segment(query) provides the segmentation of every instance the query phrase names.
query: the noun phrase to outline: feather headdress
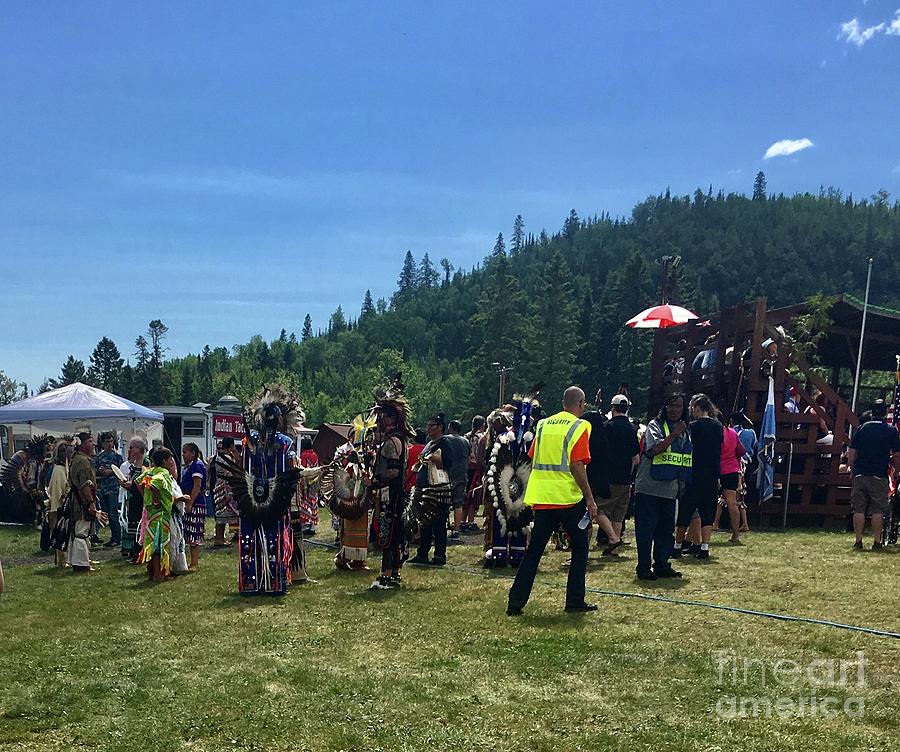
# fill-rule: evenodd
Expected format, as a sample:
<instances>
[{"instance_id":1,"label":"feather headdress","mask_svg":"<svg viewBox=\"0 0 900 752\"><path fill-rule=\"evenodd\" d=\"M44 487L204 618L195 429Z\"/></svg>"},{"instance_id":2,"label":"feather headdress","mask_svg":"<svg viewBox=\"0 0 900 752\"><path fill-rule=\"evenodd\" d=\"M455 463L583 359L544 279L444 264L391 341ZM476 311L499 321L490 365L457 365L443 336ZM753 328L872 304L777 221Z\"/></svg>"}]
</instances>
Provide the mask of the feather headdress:
<instances>
[{"instance_id":1,"label":"feather headdress","mask_svg":"<svg viewBox=\"0 0 900 752\"><path fill-rule=\"evenodd\" d=\"M395 417L397 427L400 432L410 437L415 437L415 431L411 428L412 416L412 408L405 394L405 386L402 381L402 375L398 372L387 387L377 388L374 393L375 404L371 411L377 413L391 412Z\"/></svg>"},{"instance_id":2,"label":"feather headdress","mask_svg":"<svg viewBox=\"0 0 900 752\"><path fill-rule=\"evenodd\" d=\"M299 398L280 383L274 382L260 389L247 403L243 411L243 416L247 426L262 433L273 419L283 419L283 431L288 434L296 434L306 417Z\"/></svg>"}]
</instances>

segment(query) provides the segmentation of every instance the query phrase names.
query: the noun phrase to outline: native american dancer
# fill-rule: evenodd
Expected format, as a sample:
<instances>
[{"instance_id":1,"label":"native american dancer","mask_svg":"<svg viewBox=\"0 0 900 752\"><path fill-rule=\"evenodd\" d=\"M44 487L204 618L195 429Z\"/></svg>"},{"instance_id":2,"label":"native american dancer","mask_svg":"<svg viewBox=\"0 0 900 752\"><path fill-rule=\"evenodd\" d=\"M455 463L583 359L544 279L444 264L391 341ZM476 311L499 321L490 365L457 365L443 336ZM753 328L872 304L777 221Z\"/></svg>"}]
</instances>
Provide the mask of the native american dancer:
<instances>
[{"instance_id":1,"label":"native american dancer","mask_svg":"<svg viewBox=\"0 0 900 752\"><path fill-rule=\"evenodd\" d=\"M45 434L31 438L24 448L11 456L0 472L0 482L10 490L12 497L12 511L15 518L9 521L34 523L36 529L40 527L43 519L44 503L44 494L41 487L41 472L48 449L54 441L49 435Z\"/></svg>"},{"instance_id":2,"label":"native american dancer","mask_svg":"<svg viewBox=\"0 0 900 752\"><path fill-rule=\"evenodd\" d=\"M300 475L317 476L320 469L302 470L296 466L296 454L293 449L293 440L283 431L295 431L304 418L299 400L276 383L259 391L244 412L245 436L243 440L240 465L223 453L216 457L217 477L228 483L239 511L239 592L243 594L264 594L283 595L292 580L292 570L297 572L297 581L307 581L302 533L294 536L289 515L291 504Z\"/></svg>"},{"instance_id":3,"label":"native american dancer","mask_svg":"<svg viewBox=\"0 0 900 752\"><path fill-rule=\"evenodd\" d=\"M375 392L375 404L370 414L376 418L376 433L379 443L376 450L372 477L364 480L373 498L374 509L369 541L382 552L381 574L372 585L372 589L394 589L401 586L400 570L408 554L408 542L404 520L405 500L404 485L406 470L408 440L416 435L410 425L412 411L405 394L401 377L398 373L389 387Z\"/></svg>"},{"instance_id":4,"label":"native american dancer","mask_svg":"<svg viewBox=\"0 0 900 752\"><path fill-rule=\"evenodd\" d=\"M521 561L527 547L527 531L533 515L530 508L524 505L525 490L531 470L528 448L533 438L533 428L539 417L540 407L536 397L539 389L535 389L531 395L514 397L513 404L494 410L487 418L488 429L486 435L487 455L484 481L484 520L485 538L483 567L489 568L510 566L517 567Z\"/></svg>"}]
</instances>

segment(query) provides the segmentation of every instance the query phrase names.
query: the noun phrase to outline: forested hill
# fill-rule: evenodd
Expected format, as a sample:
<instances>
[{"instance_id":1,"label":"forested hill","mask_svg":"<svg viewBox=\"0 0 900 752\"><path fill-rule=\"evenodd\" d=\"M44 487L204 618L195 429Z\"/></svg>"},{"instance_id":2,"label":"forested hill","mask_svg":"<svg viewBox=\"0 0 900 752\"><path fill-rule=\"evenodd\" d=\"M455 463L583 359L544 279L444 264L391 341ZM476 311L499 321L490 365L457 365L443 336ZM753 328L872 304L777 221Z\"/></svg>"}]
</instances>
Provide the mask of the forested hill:
<instances>
[{"instance_id":1,"label":"forested hill","mask_svg":"<svg viewBox=\"0 0 900 752\"><path fill-rule=\"evenodd\" d=\"M571 382L582 384L590 396L599 385L609 397L623 380L640 396L646 383L651 333L624 329L624 321L659 298L660 269L655 259L676 253L683 259L675 271L669 299L701 313L766 294L772 306L799 302L816 293L852 292L861 296L865 284L866 258L875 257L871 301L881 304L900 303L900 203L889 204L886 192L858 202L833 189L813 195L767 197L760 181L753 197L698 191L692 196L673 197L666 193L637 204L627 222L602 215L583 220L573 211L556 234L528 235L519 216L507 243L500 235L493 251L475 271L454 274L446 258L436 268L426 254L418 263L408 251L392 300L374 303L368 293L357 317L346 316L342 307L333 314L326 333L314 336L308 318L302 332L293 335L289 321L278 339L270 342L259 336L231 350L212 342L198 355L163 361L164 324L139 339L133 368L110 356L108 344L86 377L146 404L212 402L225 393L245 394L275 375L292 380L305 399L309 424L345 420L370 404L373 384L402 369L419 423L434 409L464 417L490 409L496 401L498 379L491 366L495 361L514 368L510 376L512 390L545 381L545 400L555 406L562 389Z\"/></svg>"}]
</instances>

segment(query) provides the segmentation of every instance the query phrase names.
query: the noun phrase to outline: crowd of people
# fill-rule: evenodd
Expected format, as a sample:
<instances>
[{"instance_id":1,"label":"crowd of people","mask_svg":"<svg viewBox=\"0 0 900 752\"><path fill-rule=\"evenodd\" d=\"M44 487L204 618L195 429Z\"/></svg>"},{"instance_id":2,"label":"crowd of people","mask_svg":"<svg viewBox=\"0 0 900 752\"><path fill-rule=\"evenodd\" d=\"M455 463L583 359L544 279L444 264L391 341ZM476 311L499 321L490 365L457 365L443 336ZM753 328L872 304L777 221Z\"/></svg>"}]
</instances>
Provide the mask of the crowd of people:
<instances>
[{"instance_id":1,"label":"crowd of people","mask_svg":"<svg viewBox=\"0 0 900 752\"><path fill-rule=\"evenodd\" d=\"M599 392L590 411L583 391L573 385L563 395L562 410L541 418L537 399L520 397L485 416L475 416L465 435L460 422L436 413L418 433L410 425L408 404L399 391L381 399L371 413L354 419L348 442L323 464L306 438L296 448L279 417L241 443L225 437L207 462L195 442L182 445L180 471L173 452L134 435L127 443L127 460L117 452L115 434L101 434L97 453L91 433L80 433L71 440L38 437L27 450L47 457L37 473L45 508L46 548L54 550L54 563L79 573L92 571L91 546L119 547L122 556L147 568L148 577L158 582L199 568L208 513L215 516L214 547L237 546L241 556L241 592L283 592L289 581L307 581L302 542L316 533L320 505L330 508L339 569L366 570L370 550L381 551L381 567L372 588L398 589L404 564L441 567L447 563L447 548L465 535L483 534L483 566L492 568L510 566L518 570L509 597L508 614L519 615L527 602L540 559L550 539L571 554L566 608L573 612L593 609L584 600L584 581L593 526L596 530L595 546L605 558L622 556L627 521L632 519L636 577L643 581L682 577L671 563L689 556L709 564L712 530L727 522L730 545L742 545L747 523L745 496L759 441L743 412L725 418L706 394L670 394L659 413L644 425L630 416L631 402L624 390L604 405ZM885 420L885 404L875 404L870 419L854 433L847 457L853 472L852 508L857 548L861 548L865 520L870 515L877 549L893 476L900 467L900 435ZM278 477L286 478L285 509L268 516L261 501L279 496ZM270 429L271 442L268 458L256 447Z\"/></svg>"}]
</instances>

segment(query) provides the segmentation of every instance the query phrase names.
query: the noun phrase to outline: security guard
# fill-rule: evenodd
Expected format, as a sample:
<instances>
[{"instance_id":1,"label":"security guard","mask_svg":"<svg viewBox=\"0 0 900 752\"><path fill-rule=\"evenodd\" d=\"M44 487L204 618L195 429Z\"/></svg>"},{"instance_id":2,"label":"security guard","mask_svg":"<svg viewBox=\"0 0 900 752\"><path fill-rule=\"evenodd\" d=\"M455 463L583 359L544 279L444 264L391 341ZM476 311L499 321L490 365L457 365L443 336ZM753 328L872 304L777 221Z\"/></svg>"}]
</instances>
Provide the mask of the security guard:
<instances>
[{"instance_id":1,"label":"security guard","mask_svg":"<svg viewBox=\"0 0 900 752\"><path fill-rule=\"evenodd\" d=\"M572 559L568 576L565 611L578 613L597 610L597 605L584 603L589 539L586 525L583 530L579 525L586 512L594 519L597 515L597 509L587 477L586 464L590 462L589 440L591 424L581 419L585 406L585 393L579 388L571 385L563 394L563 411L539 421L531 448L532 467L524 502L534 509L534 524L531 538L509 594L507 616L519 616L529 598L539 563L548 542L561 523L571 538Z\"/></svg>"}]
</instances>

